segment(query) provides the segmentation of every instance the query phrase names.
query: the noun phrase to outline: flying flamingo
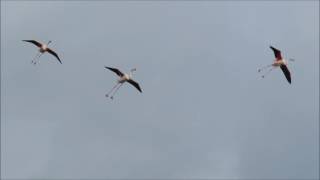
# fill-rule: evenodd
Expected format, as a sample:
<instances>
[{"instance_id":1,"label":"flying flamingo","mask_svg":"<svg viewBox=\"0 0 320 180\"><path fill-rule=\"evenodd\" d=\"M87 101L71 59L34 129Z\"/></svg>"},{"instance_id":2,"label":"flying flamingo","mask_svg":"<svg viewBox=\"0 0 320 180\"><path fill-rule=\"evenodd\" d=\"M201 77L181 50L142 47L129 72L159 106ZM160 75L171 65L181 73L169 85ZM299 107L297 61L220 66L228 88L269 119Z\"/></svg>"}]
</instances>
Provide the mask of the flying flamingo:
<instances>
[{"instance_id":1,"label":"flying flamingo","mask_svg":"<svg viewBox=\"0 0 320 180\"><path fill-rule=\"evenodd\" d=\"M288 82L291 84L291 77L290 72L287 66L288 63L286 59L282 58L281 53L281 51L271 46L269 47L273 50L275 57L275 59L273 63L262 68L258 69L258 72L260 72L265 69L270 68L263 76L262 74L262 78L266 77L267 73L268 74L274 69L278 67L280 67L284 74ZM294 59L289 59L290 61L294 61Z\"/></svg>"},{"instance_id":2,"label":"flying flamingo","mask_svg":"<svg viewBox=\"0 0 320 180\"><path fill-rule=\"evenodd\" d=\"M31 43L37 46L38 48L39 46L39 51L37 55L35 57L31 62L32 63L35 65L37 62L36 60L40 58L40 57L43 53L47 52L51 54L56 57L61 64L62 64L62 63L56 52L55 52L49 48L48 49L48 45L53 41L48 41L48 43L46 44L41 43L34 40L22 40L22 41Z\"/></svg>"},{"instance_id":3,"label":"flying flamingo","mask_svg":"<svg viewBox=\"0 0 320 180\"><path fill-rule=\"evenodd\" d=\"M113 95L112 93L110 97L112 100L115 94L123 84L125 82L127 82L134 86L136 89L142 93L142 91L138 83L133 80L132 77L134 71L136 71L136 68L131 69L130 73L129 74L123 73L119 70L118 69L105 66L105 68L110 70L117 74L120 78L117 80L117 84L106 94L106 97L109 97L110 93L114 90Z\"/></svg>"}]
</instances>

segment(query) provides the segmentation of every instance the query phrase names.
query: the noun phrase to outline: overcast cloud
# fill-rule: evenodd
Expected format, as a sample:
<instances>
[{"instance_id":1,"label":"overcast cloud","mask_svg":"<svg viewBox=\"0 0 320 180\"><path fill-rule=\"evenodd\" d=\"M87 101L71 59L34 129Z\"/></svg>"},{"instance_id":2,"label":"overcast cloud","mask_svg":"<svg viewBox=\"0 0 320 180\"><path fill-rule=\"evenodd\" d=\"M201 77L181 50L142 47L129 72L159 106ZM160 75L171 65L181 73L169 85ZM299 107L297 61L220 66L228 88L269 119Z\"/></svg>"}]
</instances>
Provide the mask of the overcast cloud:
<instances>
[{"instance_id":1,"label":"overcast cloud","mask_svg":"<svg viewBox=\"0 0 320 180\"><path fill-rule=\"evenodd\" d=\"M300 179L319 178L319 1L265 1L261 2L247 1L200 1L131 1L114 2L108 1L41 2L37 1L1 1L1 178L245 178L295 178ZM134 67L138 68L133 78L142 86L142 95L128 84L124 85L112 101L104 96L116 81L116 75L104 69L105 65L127 71ZM274 56L269 44L281 50L284 57L297 60L289 65L292 75L292 84L288 84L280 69L275 70L263 80L257 72L259 67L272 63ZM30 62L37 52L36 46L20 41L23 39L35 39L42 42L53 41L49 46L61 56L62 66L52 55L42 55L40 64L33 66Z\"/></svg>"}]
</instances>

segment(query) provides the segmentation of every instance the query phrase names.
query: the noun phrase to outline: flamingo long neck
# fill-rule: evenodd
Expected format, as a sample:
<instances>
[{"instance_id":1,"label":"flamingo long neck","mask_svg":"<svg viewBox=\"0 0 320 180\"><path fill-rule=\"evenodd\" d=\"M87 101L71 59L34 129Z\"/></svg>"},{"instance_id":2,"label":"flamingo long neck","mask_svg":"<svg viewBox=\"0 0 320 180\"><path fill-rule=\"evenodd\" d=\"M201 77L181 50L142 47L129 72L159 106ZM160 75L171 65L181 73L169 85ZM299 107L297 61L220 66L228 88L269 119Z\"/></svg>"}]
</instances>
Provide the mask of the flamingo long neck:
<instances>
[{"instance_id":1,"label":"flamingo long neck","mask_svg":"<svg viewBox=\"0 0 320 180\"><path fill-rule=\"evenodd\" d=\"M134 68L130 70L129 77L131 78L133 76L133 72L136 71L136 68Z\"/></svg>"},{"instance_id":2,"label":"flamingo long neck","mask_svg":"<svg viewBox=\"0 0 320 180\"><path fill-rule=\"evenodd\" d=\"M133 72L131 70L129 73L129 77L132 78L133 74Z\"/></svg>"}]
</instances>

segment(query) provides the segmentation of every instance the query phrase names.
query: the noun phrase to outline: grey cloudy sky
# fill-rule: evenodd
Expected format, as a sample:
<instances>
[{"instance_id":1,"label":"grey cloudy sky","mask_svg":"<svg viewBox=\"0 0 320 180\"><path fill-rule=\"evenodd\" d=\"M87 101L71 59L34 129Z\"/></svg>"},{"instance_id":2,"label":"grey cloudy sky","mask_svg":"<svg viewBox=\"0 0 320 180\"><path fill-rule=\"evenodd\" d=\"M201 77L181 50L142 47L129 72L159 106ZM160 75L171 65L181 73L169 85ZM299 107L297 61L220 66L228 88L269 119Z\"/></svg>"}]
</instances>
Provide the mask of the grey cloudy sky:
<instances>
[{"instance_id":1,"label":"grey cloudy sky","mask_svg":"<svg viewBox=\"0 0 320 180\"><path fill-rule=\"evenodd\" d=\"M26 1L1 1L1 178L245 178L319 178L319 13L319 1L226 1L177 1L173 2L163 1L93 1L54 2ZM103 96L115 83L116 75L104 69L104 65L116 67L126 71L133 67L137 68L134 78L139 82L143 90L142 95L129 85L123 85L113 101ZM271 63L274 56L268 45L272 45L282 50L284 57L297 59L288 65L292 73L292 85L288 84L279 68L263 80L257 72L257 68ZM44 42L52 40L51 46L61 57L63 64L59 64L52 55L42 55L40 64L33 66L30 62L37 52L33 45L20 41L23 39L34 39Z\"/></svg>"}]
</instances>

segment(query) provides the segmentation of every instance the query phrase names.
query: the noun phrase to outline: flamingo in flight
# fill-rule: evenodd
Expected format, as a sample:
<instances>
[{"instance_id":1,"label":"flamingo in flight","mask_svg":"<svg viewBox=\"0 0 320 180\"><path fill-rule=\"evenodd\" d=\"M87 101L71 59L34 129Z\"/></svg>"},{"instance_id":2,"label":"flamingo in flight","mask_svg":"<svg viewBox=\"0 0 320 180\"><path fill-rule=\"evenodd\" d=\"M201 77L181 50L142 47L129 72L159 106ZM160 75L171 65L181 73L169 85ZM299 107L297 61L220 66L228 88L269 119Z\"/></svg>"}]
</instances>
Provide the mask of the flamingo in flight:
<instances>
[{"instance_id":1,"label":"flamingo in flight","mask_svg":"<svg viewBox=\"0 0 320 180\"><path fill-rule=\"evenodd\" d=\"M39 52L38 53L35 57L31 62L32 63L35 65L37 62L36 60L40 58L40 56L46 52L47 52L51 54L56 57L58 61L62 64L62 63L59 57L56 52L55 53L52 49L48 48L48 45L53 41L48 41L47 45L34 40L22 40L22 41L31 43L35 45L39 48Z\"/></svg>"},{"instance_id":2,"label":"flamingo in flight","mask_svg":"<svg viewBox=\"0 0 320 180\"><path fill-rule=\"evenodd\" d=\"M123 73L118 69L110 67L105 66L105 68L110 70L117 74L119 77L118 81L117 79L117 83L106 95L106 97L109 97L110 93L113 92L113 95L112 93L110 97L112 100L115 94L123 84L123 83L127 82L134 86L141 94L142 92L142 91L138 83L133 80L132 77L134 71L136 71L136 68L131 69L130 73L129 74Z\"/></svg>"},{"instance_id":3,"label":"flamingo in flight","mask_svg":"<svg viewBox=\"0 0 320 180\"><path fill-rule=\"evenodd\" d=\"M262 68L258 69L258 72L260 72L265 69L270 68L263 76L262 74L262 78L266 77L267 73L268 74L274 69L278 67L280 67L284 74L288 82L291 84L291 77L290 72L287 66L288 65L288 61L282 57L281 52L281 51L271 46L269 47L273 50L275 57L275 59L273 63ZM294 61L294 59L289 59L290 61Z\"/></svg>"}]
</instances>

